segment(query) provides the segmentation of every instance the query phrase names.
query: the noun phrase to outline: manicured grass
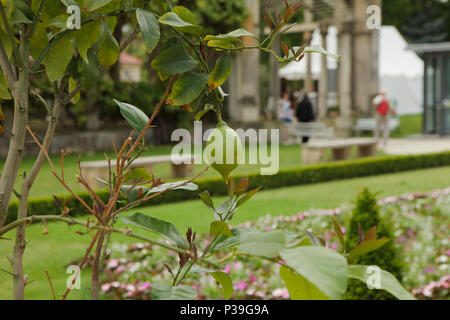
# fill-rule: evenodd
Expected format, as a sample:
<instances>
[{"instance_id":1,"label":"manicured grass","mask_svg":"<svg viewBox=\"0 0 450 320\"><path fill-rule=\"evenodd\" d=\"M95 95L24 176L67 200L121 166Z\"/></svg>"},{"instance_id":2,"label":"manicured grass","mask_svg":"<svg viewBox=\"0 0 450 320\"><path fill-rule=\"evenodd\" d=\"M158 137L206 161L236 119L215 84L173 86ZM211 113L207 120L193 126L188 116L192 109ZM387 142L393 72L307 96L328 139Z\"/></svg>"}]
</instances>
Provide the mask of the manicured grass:
<instances>
[{"instance_id":1,"label":"manicured grass","mask_svg":"<svg viewBox=\"0 0 450 320\"><path fill-rule=\"evenodd\" d=\"M416 115L409 115L401 116L400 119L400 125L396 130L392 132L392 137L395 138L400 138L409 136L414 135L418 135L422 133L423 123L423 116L420 114Z\"/></svg>"},{"instance_id":2,"label":"manicured grass","mask_svg":"<svg viewBox=\"0 0 450 320\"><path fill-rule=\"evenodd\" d=\"M30 193L30 198L63 194L68 194L67 190L60 184L52 174L50 166L47 162L45 162ZM280 146L279 153L280 165L280 169L285 169L302 166L301 159L301 147L296 144L291 146ZM69 185L75 192L84 191L81 185L75 183L75 175L79 173L77 164L78 158L78 154L73 154L66 157L64 163L64 174ZM157 146L159 147L150 146L147 151L142 154L142 157L160 155L170 155L172 151L172 146ZM170 164L161 164L154 167L154 171L157 177L164 179L170 179ZM259 172L261 165L258 164L254 165L243 165L233 172L246 174L250 173ZM19 173L28 172L34 164L35 157L26 157L23 160ZM82 156L82 161L106 160L103 153L99 154L90 154ZM53 156L52 161L59 172L60 169L60 158L57 156ZM205 168L205 165L196 165L194 168L194 175L198 173ZM210 170L201 177L219 176L214 170ZM20 191L20 184L22 180L19 176L16 182L16 188ZM0 160L0 172L4 164L4 160ZM108 153L109 158L114 159L114 153ZM356 156L356 150L354 150L352 158ZM247 158L249 153L247 147ZM383 153L379 152L380 156Z\"/></svg>"},{"instance_id":3,"label":"manicured grass","mask_svg":"<svg viewBox=\"0 0 450 320\"><path fill-rule=\"evenodd\" d=\"M368 187L373 191L379 192L379 197L393 196L416 191L426 191L449 187L450 166L441 168L416 171L372 177L272 190L259 193L250 201L240 208L235 217L233 224L257 219L267 214L275 215L290 215L313 208L319 208L328 209L338 207L355 199L356 193L364 187ZM27 285L26 294L26 299L48 299L51 295L48 282L44 272L48 268L57 293L62 293L65 289L65 283L68 276L65 272L66 267L82 256L89 241L89 236L80 236L73 231L84 231L77 227L70 227L60 224L49 224L50 235L42 236L42 226L36 225L27 228L27 238L30 242L27 247L24 260L24 271L34 281ZM212 213L203 206L200 201L191 201L182 203L178 203L139 209L141 212L173 222L183 232L189 225L201 233L207 232L213 218ZM4 272L0 272L0 299L11 299L11 276ZM79 299L89 298L89 273L86 269L82 274L82 290L75 290L69 297ZM0 269L11 270L6 257L12 250L12 242L1 240L2 245L0 249ZM122 244L127 244L135 242L120 235L113 235L113 241ZM213 202L217 204L225 198L215 198ZM5 236L13 238L15 233L11 232ZM120 222L117 227L124 227Z\"/></svg>"}]
</instances>

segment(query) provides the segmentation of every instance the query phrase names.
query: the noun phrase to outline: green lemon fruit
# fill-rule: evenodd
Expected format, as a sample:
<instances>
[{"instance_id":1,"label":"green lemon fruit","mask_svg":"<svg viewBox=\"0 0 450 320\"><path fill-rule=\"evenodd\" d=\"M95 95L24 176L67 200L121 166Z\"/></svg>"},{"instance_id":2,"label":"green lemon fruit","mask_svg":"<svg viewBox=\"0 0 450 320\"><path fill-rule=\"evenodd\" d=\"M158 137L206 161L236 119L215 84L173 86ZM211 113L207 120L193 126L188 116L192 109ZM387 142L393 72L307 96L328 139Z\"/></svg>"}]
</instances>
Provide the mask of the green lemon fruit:
<instances>
[{"instance_id":1,"label":"green lemon fruit","mask_svg":"<svg viewBox=\"0 0 450 320\"><path fill-rule=\"evenodd\" d=\"M205 151L208 164L211 164L212 168L219 172L226 181L228 179L232 171L236 169L242 161L244 154L244 150L240 139L236 132L225 123L222 120L217 126L209 135Z\"/></svg>"}]
</instances>

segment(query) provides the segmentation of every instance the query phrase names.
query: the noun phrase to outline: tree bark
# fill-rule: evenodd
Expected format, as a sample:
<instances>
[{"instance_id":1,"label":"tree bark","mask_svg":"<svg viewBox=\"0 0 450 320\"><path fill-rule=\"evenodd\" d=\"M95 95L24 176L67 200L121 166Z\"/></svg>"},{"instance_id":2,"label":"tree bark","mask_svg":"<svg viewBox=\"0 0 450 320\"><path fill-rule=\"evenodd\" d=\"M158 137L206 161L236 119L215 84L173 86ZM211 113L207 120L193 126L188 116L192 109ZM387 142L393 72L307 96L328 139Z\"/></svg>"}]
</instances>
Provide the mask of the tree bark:
<instances>
[{"instance_id":1,"label":"tree bark","mask_svg":"<svg viewBox=\"0 0 450 320\"><path fill-rule=\"evenodd\" d=\"M23 300L26 281L23 274L23 256L26 244L25 237L26 225L19 225L16 230L16 240L14 248L12 261L14 277L14 298L17 300ZM22 185L19 203L18 220L23 219L27 217L28 200L30 190L45 160L45 153L41 150L30 172L24 179ZM54 105L47 128L46 134L42 146L48 153L56 127L57 122L62 106L62 96L66 81L63 79L61 83L61 88L56 96Z\"/></svg>"}]
</instances>

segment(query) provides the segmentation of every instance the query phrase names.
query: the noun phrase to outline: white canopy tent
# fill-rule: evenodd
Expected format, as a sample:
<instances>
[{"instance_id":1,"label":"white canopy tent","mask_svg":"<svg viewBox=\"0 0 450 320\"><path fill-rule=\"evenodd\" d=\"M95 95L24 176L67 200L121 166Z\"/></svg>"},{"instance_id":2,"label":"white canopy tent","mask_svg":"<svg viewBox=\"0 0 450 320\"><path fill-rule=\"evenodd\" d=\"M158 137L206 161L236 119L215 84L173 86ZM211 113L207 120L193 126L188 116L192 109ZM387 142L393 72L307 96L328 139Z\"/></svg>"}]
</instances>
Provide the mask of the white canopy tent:
<instances>
[{"instance_id":1,"label":"white canopy tent","mask_svg":"<svg viewBox=\"0 0 450 320\"><path fill-rule=\"evenodd\" d=\"M380 89L387 93L388 97L393 101L399 115L421 113L423 100L423 82L424 62L413 52L407 50L407 43L395 27L389 26L383 26L380 32L380 51L379 55ZM291 81L305 79L306 75L306 64L304 60L300 62L292 62L280 69L279 76ZM330 27L328 32L327 41L327 48L329 52L338 53L338 48L337 31L336 27ZM321 58L319 54L307 55L311 59L312 71L312 76L314 80L319 80L321 69ZM320 31L316 30L313 34L312 41L312 45L322 45ZM328 69L337 69L337 61L328 57Z\"/></svg>"}]
</instances>

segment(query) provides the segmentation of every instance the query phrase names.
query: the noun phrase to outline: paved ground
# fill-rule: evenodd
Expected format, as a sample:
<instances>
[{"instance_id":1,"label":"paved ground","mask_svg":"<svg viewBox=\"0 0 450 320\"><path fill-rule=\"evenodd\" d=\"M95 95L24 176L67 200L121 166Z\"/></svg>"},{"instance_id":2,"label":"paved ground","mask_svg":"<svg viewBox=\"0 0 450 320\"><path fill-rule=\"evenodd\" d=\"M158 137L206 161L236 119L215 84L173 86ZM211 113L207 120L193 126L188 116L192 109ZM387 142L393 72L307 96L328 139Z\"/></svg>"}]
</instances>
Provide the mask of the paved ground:
<instances>
[{"instance_id":1,"label":"paved ground","mask_svg":"<svg viewBox=\"0 0 450 320\"><path fill-rule=\"evenodd\" d=\"M426 137L424 138L418 138L396 139L391 139L387 147L380 147L384 152L390 155L401 155L418 154L435 153L447 151L450 151L450 138L430 138Z\"/></svg>"}]
</instances>

